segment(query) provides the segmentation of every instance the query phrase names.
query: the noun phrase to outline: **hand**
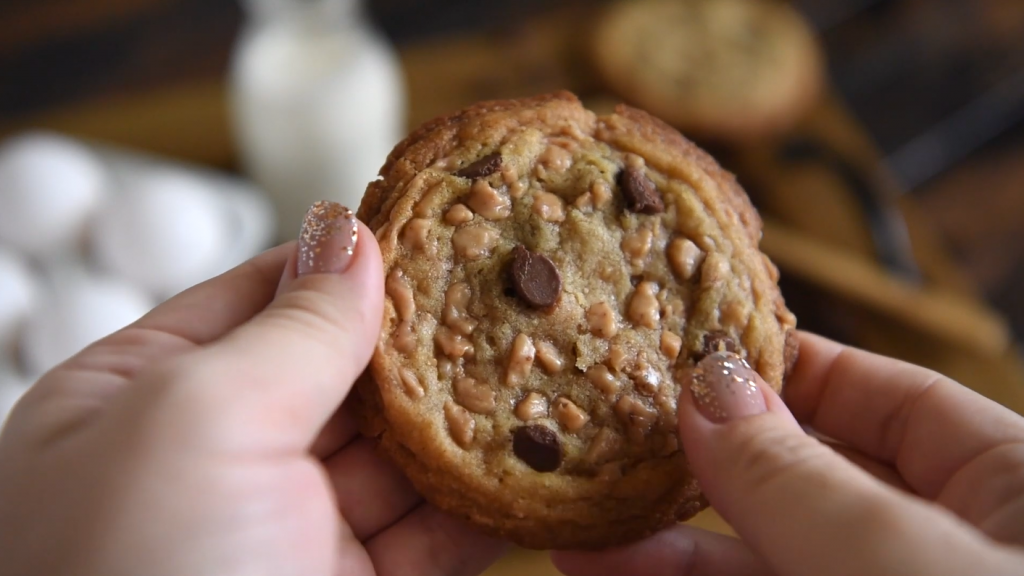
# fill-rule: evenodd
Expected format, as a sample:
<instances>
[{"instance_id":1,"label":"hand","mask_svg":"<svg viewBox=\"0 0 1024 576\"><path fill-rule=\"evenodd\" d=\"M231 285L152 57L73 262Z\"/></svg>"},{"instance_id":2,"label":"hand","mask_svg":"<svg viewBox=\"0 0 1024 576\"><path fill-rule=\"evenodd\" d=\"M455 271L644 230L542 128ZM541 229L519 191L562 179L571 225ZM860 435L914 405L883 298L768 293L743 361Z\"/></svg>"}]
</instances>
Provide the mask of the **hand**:
<instances>
[{"instance_id":1,"label":"hand","mask_svg":"<svg viewBox=\"0 0 1024 576\"><path fill-rule=\"evenodd\" d=\"M361 225L354 243L355 218L331 205L320 205L307 219L302 240L272 250L215 279L180 294L133 325L93 345L42 378L15 408L0 439L0 574L63 576L341 575L476 574L498 557L504 546L422 502L398 470L377 456L368 440L358 439L353 421L341 405L372 353L381 326L383 289L381 257L372 234Z\"/></svg>"},{"instance_id":2,"label":"hand","mask_svg":"<svg viewBox=\"0 0 1024 576\"><path fill-rule=\"evenodd\" d=\"M650 576L771 575L909 575L1024 574L1024 418L929 370L846 347L808 334L800 334L801 356L784 392L786 404L750 370L719 354L703 361L690 389L679 400L680 436L695 473L711 503L742 537L742 541L686 526L675 527L633 545L597 553L556 553L553 560L566 575L646 574ZM835 441L824 443L804 433L798 422ZM718 377L724 369L732 378Z\"/></svg>"}]
</instances>

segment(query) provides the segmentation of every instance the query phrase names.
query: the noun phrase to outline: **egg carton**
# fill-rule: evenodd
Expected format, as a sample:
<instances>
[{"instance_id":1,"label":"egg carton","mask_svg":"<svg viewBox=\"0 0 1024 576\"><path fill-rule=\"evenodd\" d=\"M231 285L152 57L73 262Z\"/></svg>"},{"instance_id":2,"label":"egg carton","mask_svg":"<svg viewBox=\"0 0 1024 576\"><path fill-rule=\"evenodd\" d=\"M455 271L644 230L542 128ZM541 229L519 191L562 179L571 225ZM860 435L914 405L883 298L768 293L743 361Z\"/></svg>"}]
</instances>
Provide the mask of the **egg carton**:
<instances>
[{"instance_id":1,"label":"egg carton","mask_svg":"<svg viewBox=\"0 0 1024 576\"><path fill-rule=\"evenodd\" d=\"M155 305L183 289L228 270L268 247L274 240L275 213L266 195L249 182L219 171L182 162L47 132L30 132L13 137L0 145L0 422L12 402L39 375L92 342L132 322Z\"/></svg>"}]
</instances>

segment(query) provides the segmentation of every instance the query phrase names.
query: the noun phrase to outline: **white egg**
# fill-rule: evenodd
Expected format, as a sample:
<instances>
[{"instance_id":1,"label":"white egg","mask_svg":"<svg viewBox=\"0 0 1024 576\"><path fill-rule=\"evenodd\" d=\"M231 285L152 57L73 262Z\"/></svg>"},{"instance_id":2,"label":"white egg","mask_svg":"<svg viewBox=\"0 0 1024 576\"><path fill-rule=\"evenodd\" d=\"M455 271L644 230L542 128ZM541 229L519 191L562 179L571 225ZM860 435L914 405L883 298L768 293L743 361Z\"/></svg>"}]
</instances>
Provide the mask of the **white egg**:
<instances>
[{"instance_id":1,"label":"white egg","mask_svg":"<svg viewBox=\"0 0 1024 576\"><path fill-rule=\"evenodd\" d=\"M12 341L15 332L31 311L36 300L36 295L38 288L36 279L23 258L0 245L0 357Z\"/></svg>"},{"instance_id":2,"label":"white egg","mask_svg":"<svg viewBox=\"0 0 1024 576\"><path fill-rule=\"evenodd\" d=\"M29 383L22 377L0 367L0 424L1 426L15 404L29 388Z\"/></svg>"},{"instance_id":3,"label":"white egg","mask_svg":"<svg viewBox=\"0 0 1024 576\"><path fill-rule=\"evenodd\" d=\"M85 146L71 139L50 133L34 132L8 139L0 148L0 239L30 254L40 256L56 252L73 250L92 212L105 193L108 182L104 166Z\"/></svg>"},{"instance_id":4,"label":"white egg","mask_svg":"<svg viewBox=\"0 0 1024 576\"><path fill-rule=\"evenodd\" d=\"M153 303L150 297L134 286L114 278L83 273L65 273L45 291L35 311L28 319L20 339L20 350L23 364L30 375L40 375L75 354L88 345L135 321L152 308Z\"/></svg>"},{"instance_id":5,"label":"white egg","mask_svg":"<svg viewBox=\"0 0 1024 576\"><path fill-rule=\"evenodd\" d=\"M169 296L206 279L218 272L230 247L232 232L227 212L217 194L201 180L186 173L158 170L133 180L131 189L125 191L123 197L105 203L100 207L92 233L94 255L98 262L109 271L128 279L163 297Z\"/></svg>"}]
</instances>

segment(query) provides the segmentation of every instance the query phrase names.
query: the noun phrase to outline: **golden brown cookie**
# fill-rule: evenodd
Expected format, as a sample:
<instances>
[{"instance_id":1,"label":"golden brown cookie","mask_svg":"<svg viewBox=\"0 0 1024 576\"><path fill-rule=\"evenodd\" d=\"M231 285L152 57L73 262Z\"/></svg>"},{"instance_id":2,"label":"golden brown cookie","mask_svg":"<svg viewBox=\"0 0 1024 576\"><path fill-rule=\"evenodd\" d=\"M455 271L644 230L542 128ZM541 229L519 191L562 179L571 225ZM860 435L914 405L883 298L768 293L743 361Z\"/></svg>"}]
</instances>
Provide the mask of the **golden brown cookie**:
<instances>
[{"instance_id":1,"label":"golden brown cookie","mask_svg":"<svg viewBox=\"0 0 1024 576\"><path fill-rule=\"evenodd\" d=\"M777 270L757 248L761 221L733 177L673 129L641 111L622 106L613 115L597 117L565 92L530 99L486 102L426 124L397 146L363 200L358 216L374 230L382 249L386 278L385 317L375 356L360 385L365 432L375 437L429 501L494 533L531 548L596 548L634 540L698 512L705 504L677 442L675 413L681 373L710 350L728 347L739 352L777 389L795 352L786 343L795 322L777 288Z\"/></svg>"},{"instance_id":2,"label":"golden brown cookie","mask_svg":"<svg viewBox=\"0 0 1024 576\"><path fill-rule=\"evenodd\" d=\"M775 134L790 127L818 97L824 82L824 58L811 28L793 8L778 0L633 0L612 4L600 19L593 35L592 52L596 69L614 91L691 135L726 141L744 141Z\"/></svg>"}]
</instances>

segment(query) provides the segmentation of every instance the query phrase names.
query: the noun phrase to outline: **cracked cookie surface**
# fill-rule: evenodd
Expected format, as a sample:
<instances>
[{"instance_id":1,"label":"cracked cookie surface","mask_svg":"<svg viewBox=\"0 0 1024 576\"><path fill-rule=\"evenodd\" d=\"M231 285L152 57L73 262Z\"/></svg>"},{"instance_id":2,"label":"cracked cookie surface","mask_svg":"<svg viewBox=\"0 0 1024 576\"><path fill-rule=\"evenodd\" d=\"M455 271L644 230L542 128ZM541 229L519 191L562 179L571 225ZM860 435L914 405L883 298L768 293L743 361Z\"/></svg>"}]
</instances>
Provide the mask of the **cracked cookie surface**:
<instances>
[{"instance_id":1,"label":"cracked cookie surface","mask_svg":"<svg viewBox=\"0 0 1024 576\"><path fill-rule=\"evenodd\" d=\"M633 540L697 513L705 504L678 444L675 412L682 374L709 351L728 348L742 354L775 389L795 355L789 333L796 324L778 292L776 268L757 250L761 223L736 181L703 152L655 118L626 106L603 118L588 112L571 93L559 93L528 99L482 103L425 125L396 147L364 199L358 215L375 231L384 259L387 292L383 328L371 366L359 383L364 432L375 437L430 502L521 545L536 548L596 548Z\"/></svg>"}]
</instances>

